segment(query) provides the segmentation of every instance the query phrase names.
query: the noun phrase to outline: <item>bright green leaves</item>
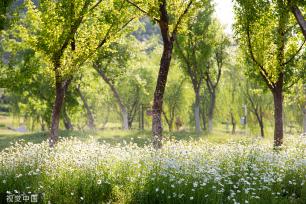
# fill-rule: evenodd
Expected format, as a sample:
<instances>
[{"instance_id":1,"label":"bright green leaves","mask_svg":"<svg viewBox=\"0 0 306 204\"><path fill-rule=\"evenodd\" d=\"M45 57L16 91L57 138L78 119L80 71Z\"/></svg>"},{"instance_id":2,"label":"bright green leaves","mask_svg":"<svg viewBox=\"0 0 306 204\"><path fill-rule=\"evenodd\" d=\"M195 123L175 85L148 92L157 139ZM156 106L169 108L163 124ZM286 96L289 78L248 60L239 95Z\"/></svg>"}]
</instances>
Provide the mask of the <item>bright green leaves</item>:
<instances>
[{"instance_id":1,"label":"bright green leaves","mask_svg":"<svg viewBox=\"0 0 306 204\"><path fill-rule=\"evenodd\" d=\"M25 17L21 19L15 28L16 37L21 38L22 43L45 56L50 63L50 70L56 69L60 76L64 77L69 75L73 75L85 62L93 57L97 49L103 46L107 47L109 43L120 36L128 26L127 26L136 16L130 10L127 2L120 0L107 0L103 1L85 0L78 0L72 1L68 0L54 1L42 0L37 6L30 0L25 1L26 13ZM71 42L75 43L75 48L72 49Z\"/></svg>"},{"instance_id":2,"label":"bright green leaves","mask_svg":"<svg viewBox=\"0 0 306 204\"><path fill-rule=\"evenodd\" d=\"M266 83L273 86L282 74L285 76L285 84L289 82L291 77L293 77L292 70L295 65L298 61L300 53L298 52L301 46L302 35L301 35L296 32L297 28L295 21L292 17L289 16L289 11L286 6L286 2L282 0L272 1L257 0L255 1L246 1L236 0L235 9L236 19L235 26L236 35L239 40L241 47L246 51L247 55L253 62L257 69L258 74L262 75L267 79ZM289 60L293 57L296 60Z\"/></svg>"},{"instance_id":3,"label":"bright green leaves","mask_svg":"<svg viewBox=\"0 0 306 204\"><path fill-rule=\"evenodd\" d=\"M195 1L191 0L188 1L184 0L145 0L147 1L141 0L125 0L128 2L137 10L144 15L148 15L155 24L159 22L162 14L160 9L162 5L166 5L167 14L169 27L169 33L173 33L176 28L182 32L187 30L186 24L188 20L187 19L192 16L194 12L203 7L207 5L208 0L199 0Z\"/></svg>"}]
</instances>

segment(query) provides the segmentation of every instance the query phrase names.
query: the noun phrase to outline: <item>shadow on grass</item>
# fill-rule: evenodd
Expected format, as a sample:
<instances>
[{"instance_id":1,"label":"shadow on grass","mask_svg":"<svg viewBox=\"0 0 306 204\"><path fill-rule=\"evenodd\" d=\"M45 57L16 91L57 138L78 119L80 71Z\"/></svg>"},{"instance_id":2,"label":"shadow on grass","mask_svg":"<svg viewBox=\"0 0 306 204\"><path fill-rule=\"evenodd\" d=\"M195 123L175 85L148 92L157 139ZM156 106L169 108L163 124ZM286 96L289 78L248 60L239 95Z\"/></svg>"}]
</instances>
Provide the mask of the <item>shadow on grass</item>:
<instances>
[{"instance_id":1,"label":"shadow on grass","mask_svg":"<svg viewBox=\"0 0 306 204\"><path fill-rule=\"evenodd\" d=\"M132 142L136 144L141 147L147 145L151 143L151 131L147 130L143 131L135 130L124 131L120 130L115 130L81 131L75 131L61 130L59 134L61 138L65 138L72 137L82 140L88 140L91 136L96 140L101 143L105 142L110 144L115 145L119 143L124 144ZM204 139L210 142L219 143L225 143L231 140L241 139L242 137L238 135L233 135L227 134L220 132L212 133L202 132L201 134L197 134L192 131L187 131L171 132L163 131L164 139L168 139L183 140L188 141L195 140ZM49 132L23 133L12 132L4 131L0 132L0 150L10 146L14 143L19 140L23 140L26 142L40 143L43 141L48 139Z\"/></svg>"}]
</instances>

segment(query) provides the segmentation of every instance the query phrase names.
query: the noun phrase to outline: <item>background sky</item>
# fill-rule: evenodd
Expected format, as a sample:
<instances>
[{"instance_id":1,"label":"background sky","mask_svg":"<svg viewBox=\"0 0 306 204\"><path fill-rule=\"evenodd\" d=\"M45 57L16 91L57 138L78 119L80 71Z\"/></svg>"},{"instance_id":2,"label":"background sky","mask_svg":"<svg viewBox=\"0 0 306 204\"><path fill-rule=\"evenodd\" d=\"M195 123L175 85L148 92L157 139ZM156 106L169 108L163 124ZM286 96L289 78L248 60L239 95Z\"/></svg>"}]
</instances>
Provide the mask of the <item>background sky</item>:
<instances>
[{"instance_id":1,"label":"background sky","mask_svg":"<svg viewBox=\"0 0 306 204\"><path fill-rule=\"evenodd\" d=\"M225 29L226 33L231 34L233 34L232 27L234 21L233 4L232 0L214 0L215 4L215 10L216 10L215 14L216 16L219 20L225 27Z\"/></svg>"}]
</instances>

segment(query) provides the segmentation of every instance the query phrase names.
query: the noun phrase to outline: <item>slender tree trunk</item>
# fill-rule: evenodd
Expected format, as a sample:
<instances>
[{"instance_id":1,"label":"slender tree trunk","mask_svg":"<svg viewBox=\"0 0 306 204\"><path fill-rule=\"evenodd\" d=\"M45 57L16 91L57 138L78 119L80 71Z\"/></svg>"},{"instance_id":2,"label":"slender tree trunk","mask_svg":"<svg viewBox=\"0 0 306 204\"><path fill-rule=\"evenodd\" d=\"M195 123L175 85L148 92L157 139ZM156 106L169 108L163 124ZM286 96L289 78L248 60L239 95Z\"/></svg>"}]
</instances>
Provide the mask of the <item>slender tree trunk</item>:
<instances>
[{"instance_id":1,"label":"slender tree trunk","mask_svg":"<svg viewBox=\"0 0 306 204\"><path fill-rule=\"evenodd\" d=\"M153 147L157 149L161 148L162 146L162 138L163 140L162 131L163 131L162 124L162 120L161 116L162 112L163 98L169 70L172 54L173 43L171 42L164 42L164 48L160 64L160 68L158 76L156 88L155 89L153 106L152 111L152 137Z\"/></svg>"},{"instance_id":2,"label":"slender tree trunk","mask_svg":"<svg viewBox=\"0 0 306 204\"><path fill-rule=\"evenodd\" d=\"M202 121L203 125L203 130L206 130L207 129L206 114L204 100L202 104L203 104L203 107L199 110L201 110Z\"/></svg>"},{"instance_id":3,"label":"slender tree trunk","mask_svg":"<svg viewBox=\"0 0 306 204\"><path fill-rule=\"evenodd\" d=\"M129 117L128 121L128 125L130 129L132 129L133 119Z\"/></svg>"},{"instance_id":4,"label":"slender tree trunk","mask_svg":"<svg viewBox=\"0 0 306 204\"><path fill-rule=\"evenodd\" d=\"M215 97L216 99L215 91L214 91L210 93L210 102L208 114L208 131L211 132L213 128L213 117L215 105Z\"/></svg>"},{"instance_id":5,"label":"slender tree trunk","mask_svg":"<svg viewBox=\"0 0 306 204\"><path fill-rule=\"evenodd\" d=\"M31 117L31 123L32 121L31 128L31 132L33 132L35 128L35 121L33 117Z\"/></svg>"},{"instance_id":6,"label":"slender tree trunk","mask_svg":"<svg viewBox=\"0 0 306 204\"><path fill-rule=\"evenodd\" d=\"M230 112L232 127L232 134L235 134L236 132L236 121L232 112Z\"/></svg>"},{"instance_id":7,"label":"slender tree trunk","mask_svg":"<svg viewBox=\"0 0 306 204\"><path fill-rule=\"evenodd\" d=\"M278 86L274 89L273 93L274 103L274 120L275 124L274 131L274 146L277 147L282 145L283 141L283 99L282 88Z\"/></svg>"},{"instance_id":8,"label":"slender tree trunk","mask_svg":"<svg viewBox=\"0 0 306 204\"><path fill-rule=\"evenodd\" d=\"M173 132L173 122L174 121L170 120L168 125L169 131L169 132Z\"/></svg>"},{"instance_id":9,"label":"slender tree trunk","mask_svg":"<svg viewBox=\"0 0 306 204\"><path fill-rule=\"evenodd\" d=\"M77 90L80 96L83 103L84 107L86 111L87 119L87 125L89 129L95 129L95 126L94 119L93 115L86 98L84 94L82 92L79 85L78 87L77 85Z\"/></svg>"},{"instance_id":10,"label":"slender tree trunk","mask_svg":"<svg viewBox=\"0 0 306 204\"><path fill-rule=\"evenodd\" d=\"M290 7L291 11L294 15L301 29L305 39L306 39L306 22L299 8L295 5L291 5Z\"/></svg>"},{"instance_id":11,"label":"slender tree trunk","mask_svg":"<svg viewBox=\"0 0 306 204\"><path fill-rule=\"evenodd\" d=\"M265 137L264 130L264 126L262 118L261 119L259 123L261 133L261 137L264 138Z\"/></svg>"},{"instance_id":12,"label":"slender tree trunk","mask_svg":"<svg viewBox=\"0 0 306 204\"><path fill-rule=\"evenodd\" d=\"M303 133L305 137L306 135L306 104L304 104L303 115Z\"/></svg>"},{"instance_id":13,"label":"slender tree trunk","mask_svg":"<svg viewBox=\"0 0 306 204\"><path fill-rule=\"evenodd\" d=\"M128 120L128 114L125 108L126 107L122 107L121 109L123 121L122 127L124 130L128 130L129 129Z\"/></svg>"},{"instance_id":14,"label":"slender tree trunk","mask_svg":"<svg viewBox=\"0 0 306 204\"><path fill-rule=\"evenodd\" d=\"M259 128L260 126L261 137L264 138L264 128L263 119L262 112L259 113L259 110L256 108L254 108L254 112L256 116L258 122Z\"/></svg>"},{"instance_id":15,"label":"slender tree trunk","mask_svg":"<svg viewBox=\"0 0 306 204\"><path fill-rule=\"evenodd\" d=\"M169 132L172 132L171 123L171 115L169 119L164 111L162 111L163 114L166 122L168 126Z\"/></svg>"},{"instance_id":16,"label":"slender tree trunk","mask_svg":"<svg viewBox=\"0 0 306 204\"><path fill-rule=\"evenodd\" d=\"M64 125L67 131L68 130L73 130L73 126L71 122L71 120L67 112L65 105L64 104L63 111L63 119Z\"/></svg>"},{"instance_id":17,"label":"slender tree trunk","mask_svg":"<svg viewBox=\"0 0 306 204\"><path fill-rule=\"evenodd\" d=\"M45 131L46 130L45 126L45 122L43 118L41 116L40 119L41 131Z\"/></svg>"},{"instance_id":18,"label":"slender tree trunk","mask_svg":"<svg viewBox=\"0 0 306 204\"><path fill-rule=\"evenodd\" d=\"M99 74L107 84L108 84L112 91L114 96L117 101L118 104L121 111L122 119L122 125L124 130L128 130L129 129L128 120L128 115L127 110L122 101L120 97L118 92L115 87L111 82L110 80L105 74L102 70L98 69L97 70Z\"/></svg>"},{"instance_id":19,"label":"slender tree trunk","mask_svg":"<svg viewBox=\"0 0 306 204\"><path fill-rule=\"evenodd\" d=\"M306 135L306 100L303 105L304 106L303 109L303 133L305 137ZM304 93L304 97L306 97L306 83L304 83L303 86Z\"/></svg>"},{"instance_id":20,"label":"slender tree trunk","mask_svg":"<svg viewBox=\"0 0 306 204\"><path fill-rule=\"evenodd\" d=\"M49 144L52 148L57 141L58 139L58 134L60 118L61 109L64 101L65 93L66 90L70 82L66 80L65 81L61 81L58 76L57 78L56 76L56 92L55 99L53 107L51 125L49 140Z\"/></svg>"},{"instance_id":21,"label":"slender tree trunk","mask_svg":"<svg viewBox=\"0 0 306 204\"><path fill-rule=\"evenodd\" d=\"M194 112L195 122L196 132L198 135L201 131L200 122L200 98L199 89L197 90L195 90L195 101Z\"/></svg>"},{"instance_id":22,"label":"slender tree trunk","mask_svg":"<svg viewBox=\"0 0 306 204\"><path fill-rule=\"evenodd\" d=\"M205 113L204 111L202 115L203 129L206 130L207 129L206 120Z\"/></svg>"}]
</instances>

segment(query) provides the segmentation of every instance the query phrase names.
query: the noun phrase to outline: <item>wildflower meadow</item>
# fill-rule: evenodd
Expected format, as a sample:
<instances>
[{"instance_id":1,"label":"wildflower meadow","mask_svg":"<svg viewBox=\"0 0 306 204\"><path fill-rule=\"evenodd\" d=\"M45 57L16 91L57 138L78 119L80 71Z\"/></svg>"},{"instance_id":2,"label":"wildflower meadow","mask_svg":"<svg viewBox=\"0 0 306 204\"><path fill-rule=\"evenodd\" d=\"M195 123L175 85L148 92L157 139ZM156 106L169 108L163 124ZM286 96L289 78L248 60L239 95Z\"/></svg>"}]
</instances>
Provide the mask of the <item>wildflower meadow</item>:
<instances>
[{"instance_id":1,"label":"wildflower meadow","mask_svg":"<svg viewBox=\"0 0 306 204\"><path fill-rule=\"evenodd\" d=\"M162 149L157 150L148 145L141 147L132 142L123 144L111 145L107 143L99 143L92 139L87 141L70 138L62 139L55 148L50 148L47 141L38 144L19 142L1 151L0 156L1 165L0 170L0 192L1 204L18 196L22 198L36 194L38 203L174 203L265 203L269 204L290 203L306 203L306 145L305 138L289 137L282 148L274 151L270 143L264 143L260 140L252 140L230 141L224 144L212 143L204 140L192 141L182 141L170 140L165 143Z\"/></svg>"}]
</instances>

